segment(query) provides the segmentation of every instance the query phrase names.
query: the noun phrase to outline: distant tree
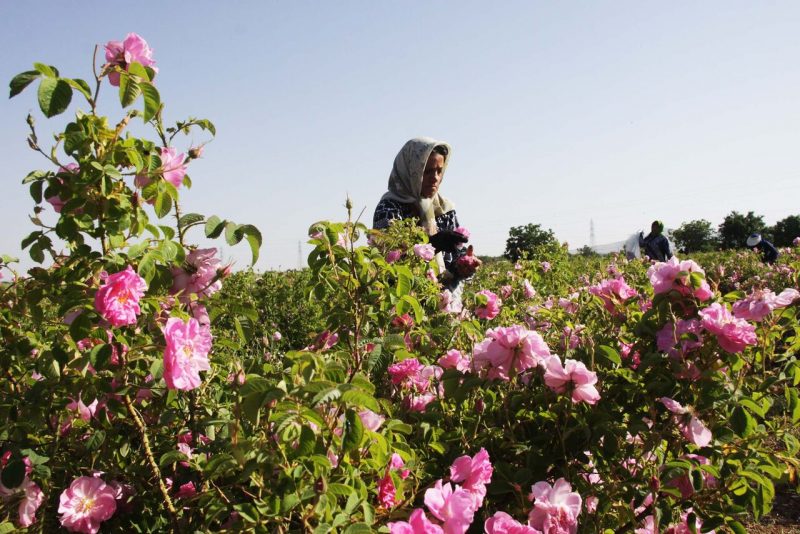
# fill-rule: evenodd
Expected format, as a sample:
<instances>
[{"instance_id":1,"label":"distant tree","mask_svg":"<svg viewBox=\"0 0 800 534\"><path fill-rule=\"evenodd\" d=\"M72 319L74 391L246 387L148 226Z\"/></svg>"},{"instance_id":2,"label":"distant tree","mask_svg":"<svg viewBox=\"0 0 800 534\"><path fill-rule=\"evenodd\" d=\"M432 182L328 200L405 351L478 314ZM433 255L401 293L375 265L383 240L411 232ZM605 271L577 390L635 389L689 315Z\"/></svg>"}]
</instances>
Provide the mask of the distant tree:
<instances>
[{"instance_id":1,"label":"distant tree","mask_svg":"<svg viewBox=\"0 0 800 534\"><path fill-rule=\"evenodd\" d=\"M593 248L588 245L585 245L579 249L578 250L578 254L585 257L591 257L600 255L593 249Z\"/></svg>"},{"instance_id":2,"label":"distant tree","mask_svg":"<svg viewBox=\"0 0 800 534\"><path fill-rule=\"evenodd\" d=\"M671 235L678 249L684 252L689 253L709 251L715 249L718 243L718 238L717 233L710 222L704 219L700 219L682 223L680 227L672 231Z\"/></svg>"},{"instance_id":3,"label":"distant tree","mask_svg":"<svg viewBox=\"0 0 800 534\"><path fill-rule=\"evenodd\" d=\"M551 229L543 230L539 224L529 224L524 226L512 227L509 231L509 236L507 240L504 256L511 261L515 261L523 257L524 252L530 255L534 253L535 249L544 245L559 245Z\"/></svg>"},{"instance_id":4,"label":"distant tree","mask_svg":"<svg viewBox=\"0 0 800 534\"><path fill-rule=\"evenodd\" d=\"M736 211L732 211L719 226L719 232L720 246L724 249L741 248L746 246L746 239L751 233L758 232L764 234L767 228L762 216L756 215L751 211L744 216Z\"/></svg>"},{"instance_id":5,"label":"distant tree","mask_svg":"<svg viewBox=\"0 0 800 534\"><path fill-rule=\"evenodd\" d=\"M800 235L800 216L796 215L791 215L779 221L772 227L771 231L773 239L774 239L773 244L780 247L784 247L791 246L794 239Z\"/></svg>"}]
</instances>

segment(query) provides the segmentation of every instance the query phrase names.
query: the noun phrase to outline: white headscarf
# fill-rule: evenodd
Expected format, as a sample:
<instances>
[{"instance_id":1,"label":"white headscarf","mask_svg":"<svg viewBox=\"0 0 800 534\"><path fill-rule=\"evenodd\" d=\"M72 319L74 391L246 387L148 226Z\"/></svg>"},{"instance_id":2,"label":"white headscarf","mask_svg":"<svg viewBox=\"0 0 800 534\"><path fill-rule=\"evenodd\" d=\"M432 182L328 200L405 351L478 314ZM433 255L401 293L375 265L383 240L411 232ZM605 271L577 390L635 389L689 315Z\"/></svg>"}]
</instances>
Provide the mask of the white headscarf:
<instances>
[{"instance_id":1,"label":"white headscarf","mask_svg":"<svg viewBox=\"0 0 800 534\"><path fill-rule=\"evenodd\" d=\"M429 235L437 233L438 229L435 218L454 209L456 205L437 193L433 198L425 199L421 197L421 191L424 171L429 157L436 146L443 146L447 148L448 155L444 156L443 175L453 149L446 143L426 137L410 139L402 148L395 158L388 184L388 192L383 195L382 199L390 199L404 203L414 204L418 206L422 226Z\"/></svg>"}]
</instances>

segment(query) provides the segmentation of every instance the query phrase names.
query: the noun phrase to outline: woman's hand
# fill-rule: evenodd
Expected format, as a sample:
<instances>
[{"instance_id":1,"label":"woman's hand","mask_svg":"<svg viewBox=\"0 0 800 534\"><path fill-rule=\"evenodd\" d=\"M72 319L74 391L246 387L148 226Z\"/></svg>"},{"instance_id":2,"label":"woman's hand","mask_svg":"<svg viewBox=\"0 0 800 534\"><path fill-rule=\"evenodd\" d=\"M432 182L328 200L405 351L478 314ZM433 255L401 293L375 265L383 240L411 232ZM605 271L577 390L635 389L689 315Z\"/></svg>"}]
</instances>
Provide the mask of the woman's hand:
<instances>
[{"instance_id":1,"label":"woman's hand","mask_svg":"<svg viewBox=\"0 0 800 534\"><path fill-rule=\"evenodd\" d=\"M445 252L454 253L459 245L467 242L469 239L462 234L452 230L442 230L429 237L430 244L435 248L437 252Z\"/></svg>"}]
</instances>

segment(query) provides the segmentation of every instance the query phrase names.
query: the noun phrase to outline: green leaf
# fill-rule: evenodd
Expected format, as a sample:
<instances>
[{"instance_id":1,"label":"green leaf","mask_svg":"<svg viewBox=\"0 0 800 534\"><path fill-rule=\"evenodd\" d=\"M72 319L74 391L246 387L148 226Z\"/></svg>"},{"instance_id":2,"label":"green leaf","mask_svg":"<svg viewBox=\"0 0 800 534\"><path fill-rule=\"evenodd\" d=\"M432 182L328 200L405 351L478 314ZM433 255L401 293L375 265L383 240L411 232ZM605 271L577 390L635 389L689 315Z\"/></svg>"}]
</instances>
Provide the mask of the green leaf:
<instances>
[{"instance_id":1,"label":"green leaf","mask_svg":"<svg viewBox=\"0 0 800 534\"><path fill-rule=\"evenodd\" d=\"M345 529L344 534L364 534L372 532L371 528L368 524L361 522L357 522L359 523L354 523L349 526Z\"/></svg>"},{"instance_id":2,"label":"green leaf","mask_svg":"<svg viewBox=\"0 0 800 534\"><path fill-rule=\"evenodd\" d=\"M620 366L622 363L621 358L619 352L615 348L605 345L599 345L597 348L597 352L607 360L616 366Z\"/></svg>"},{"instance_id":3,"label":"green leaf","mask_svg":"<svg viewBox=\"0 0 800 534\"><path fill-rule=\"evenodd\" d=\"M376 399L371 395L359 389L349 389L351 390L344 391L341 396L341 400L359 408L366 408L376 412L380 412L380 407Z\"/></svg>"},{"instance_id":4,"label":"green leaf","mask_svg":"<svg viewBox=\"0 0 800 534\"><path fill-rule=\"evenodd\" d=\"M746 528L739 522L735 520L730 521L726 525L736 534L747 534Z\"/></svg>"},{"instance_id":5,"label":"green leaf","mask_svg":"<svg viewBox=\"0 0 800 534\"><path fill-rule=\"evenodd\" d=\"M142 64L135 61L128 64L127 69L128 73L133 76L142 79L137 81L143 81L147 82L151 81L150 75Z\"/></svg>"},{"instance_id":6,"label":"green leaf","mask_svg":"<svg viewBox=\"0 0 800 534\"><path fill-rule=\"evenodd\" d=\"M225 236L226 242L230 245L235 245L242 239L242 235L237 231L239 226L235 222L230 221L225 224Z\"/></svg>"},{"instance_id":7,"label":"green leaf","mask_svg":"<svg viewBox=\"0 0 800 534\"><path fill-rule=\"evenodd\" d=\"M144 109L143 118L144 122L148 122L155 117L158 111L161 106L160 95L155 86L148 82L140 84L141 91L144 96Z\"/></svg>"},{"instance_id":8,"label":"green leaf","mask_svg":"<svg viewBox=\"0 0 800 534\"><path fill-rule=\"evenodd\" d=\"M0 475L0 480L6 488L13 489L21 485L24 479L26 467L22 460L12 460L3 469Z\"/></svg>"},{"instance_id":9,"label":"green leaf","mask_svg":"<svg viewBox=\"0 0 800 534\"><path fill-rule=\"evenodd\" d=\"M398 297L402 297L411 291L413 275L407 266L399 265L395 269L397 276L397 283L396 294Z\"/></svg>"},{"instance_id":10,"label":"green leaf","mask_svg":"<svg viewBox=\"0 0 800 534\"><path fill-rule=\"evenodd\" d=\"M10 90L9 98L12 98L24 90L26 87L40 76L39 71L26 71L15 76L9 84Z\"/></svg>"},{"instance_id":11,"label":"green leaf","mask_svg":"<svg viewBox=\"0 0 800 534\"><path fill-rule=\"evenodd\" d=\"M420 323L424 320L424 313L420 305L418 300L414 297L408 294L402 296L401 300L407 302L411 307L414 312L415 319L418 325Z\"/></svg>"},{"instance_id":12,"label":"green leaf","mask_svg":"<svg viewBox=\"0 0 800 534\"><path fill-rule=\"evenodd\" d=\"M120 73L119 95L122 108L127 107L134 102L141 92L141 87L134 77L133 77L124 71Z\"/></svg>"},{"instance_id":13,"label":"green leaf","mask_svg":"<svg viewBox=\"0 0 800 534\"><path fill-rule=\"evenodd\" d=\"M194 213L189 213L181 217L179 221L179 225L183 228L199 223L203 222L205 220L202 214Z\"/></svg>"},{"instance_id":14,"label":"green leaf","mask_svg":"<svg viewBox=\"0 0 800 534\"><path fill-rule=\"evenodd\" d=\"M345 416L345 426L342 441L342 446L345 451L350 451L358 449L364 436L364 431L362 421L356 412L351 409L347 409Z\"/></svg>"},{"instance_id":15,"label":"green leaf","mask_svg":"<svg viewBox=\"0 0 800 534\"><path fill-rule=\"evenodd\" d=\"M38 72L47 77L52 78L57 78L59 74L57 69L55 67L36 62L34 63L34 67Z\"/></svg>"},{"instance_id":16,"label":"green leaf","mask_svg":"<svg viewBox=\"0 0 800 534\"><path fill-rule=\"evenodd\" d=\"M296 457L307 456L313 453L316 442L316 436L313 430L307 426L303 426L301 430L300 437L297 449L295 449L294 453Z\"/></svg>"},{"instance_id":17,"label":"green leaf","mask_svg":"<svg viewBox=\"0 0 800 534\"><path fill-rule=\"evenodd\" d=\"M163 468L170 465L180 461L185 461L187 458L185 454L177 450L170 450L161 456L159 462L159 466Z\"/></svg>"},{"instance_id":18,"label":"green leaf","mask_svg":"<svg viewBox=\"0 0 800 534\"><path fill-rule=\"evenodd\" d=\"M206 237L213 239L219 236L225 228L226 221L222 220L216 215L213 215L207 219L205 226L205 233Z\"/></svg>"},{"instance_id":19,"label":"green leaf","mask_svg":"<svg viewBox=\"0 0 800 534\"><path fill-rule=\"evenodd\" d=\"M16 525L12 523L5 521L3 521L0 525L0 534L5 534L16 531L17 529Z\"/></svg>"},{"instance_id":20,"label":"green leaf","mask_svg":"<svg viewBox=\"0 0 800 534\"><path fill-rule=\"evenodd\" d=\"M63 80L67 82L70 86L77 90L84 95L87 100L91 101L92 97L91 90L87 82L81 79L70 79L64 78Z\"/></svg>"},{"instance_id":21,"label":"green leaf","mask_svg":"<svg viewBox=\"0 0 800 534\"><path fill-rule=\"evenodd\" d=\"M730 418L731 428L740 436L745 437L752 433L755 427L755 422L751 414L747 410L740 406L737 406L733 411Z\"/></svg>"},{"instance_id":22,"label":"green leaf","mask_svg":"<svg viewBox=\"0 0 800 534\"><path fill-rule=\"evenodd\" d=\"M105 440L106 435L103 430L96 430L89 438L86 442L86 445L89 450L94 450L98 449L102 445Z\"/></svg>"},{"instance_id":23,"label":"green leaf","mask_svg":"<svg viewBox=\"0 0 800 534\"><path fill-rule=\"evenodd\" d=\"M66 110L72 98L72 90L69 84L64 80L52 78L43 78L39 86L38 93L38 99L40 107L45 116L49 118L59 114Z\"/></svg>"},{"instance_id":24,"label":"green leaf","mask_svg":"<svg viewBox=\"0 0 800 534\"><path fill-rule=\"evenodd\" d=\"M164 191L159 191L156 196L154 207L156 214L160 219L168 215L172 207L172 198L169 194Z\"/></svg>"},{"instance_id":25,"label":"green leaf","mask_svg":"<svg viewBox=\"0 0 800 534\"><path fill-rule=\"evenodd\" d=\"M259 230L253 225L246 224L247 225L240 225L237 231L243 233L251 249L252 258L251 265L255 265L258 259L261 245L262 245L262 236Z\"/></svg>"}]
</instances>

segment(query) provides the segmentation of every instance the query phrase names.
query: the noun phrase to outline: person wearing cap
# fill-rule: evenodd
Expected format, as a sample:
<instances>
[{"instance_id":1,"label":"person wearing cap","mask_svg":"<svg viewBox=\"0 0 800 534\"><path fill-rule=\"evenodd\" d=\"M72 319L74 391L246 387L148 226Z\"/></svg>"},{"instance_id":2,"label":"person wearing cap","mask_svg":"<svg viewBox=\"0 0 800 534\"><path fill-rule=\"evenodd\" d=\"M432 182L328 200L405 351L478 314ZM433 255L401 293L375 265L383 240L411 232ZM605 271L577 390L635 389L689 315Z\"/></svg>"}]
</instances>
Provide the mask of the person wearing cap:
<instances>
[{"instance_id":1,"label":"person wearing cap","mask_svg":"<svg viewBox=\"0 0 800 534\"><path fill-rule=\"evenodd\" d=\"M396 156L388 182L388 190L382 197L376 207L373 219L373 229L386 229L393 220L416 218L429 237L430 242L437 252L437 259L443 272L445 285L449 288L455 288L460 280L474 274L456 266L456 260L467 253L462 246L469 239L455 230L459 227L454 203L438 193L452 150L447 143L424 137L408 140Z\"/></svg>"},{"instance_id":2,"label":"person wearing cap","mask_svg":"<svg viewBox=\"0 0 800 534\"><path fill-rule=\"evenodd\" d=\"M761 253L763 262L770 264L774 263L778 259L779 254L775 246L770 242L765 239L758 233L752 233L747 239L746 243L748 247L758 250Z\"/></svg>"},{"instance_id":3,"label":"person wearing cap","mask_svg":"<svg viewBox=\"0 0 800 534\"><path fill-rule=\"evenodd\" d=\"M666 261L672 257L668 240L663 234L664 226L663 222L656 220L651 224L651 231L645 238L640 234L640 247L645 255L654 260L662 262Z\"/></svg>"}]
</instances>

